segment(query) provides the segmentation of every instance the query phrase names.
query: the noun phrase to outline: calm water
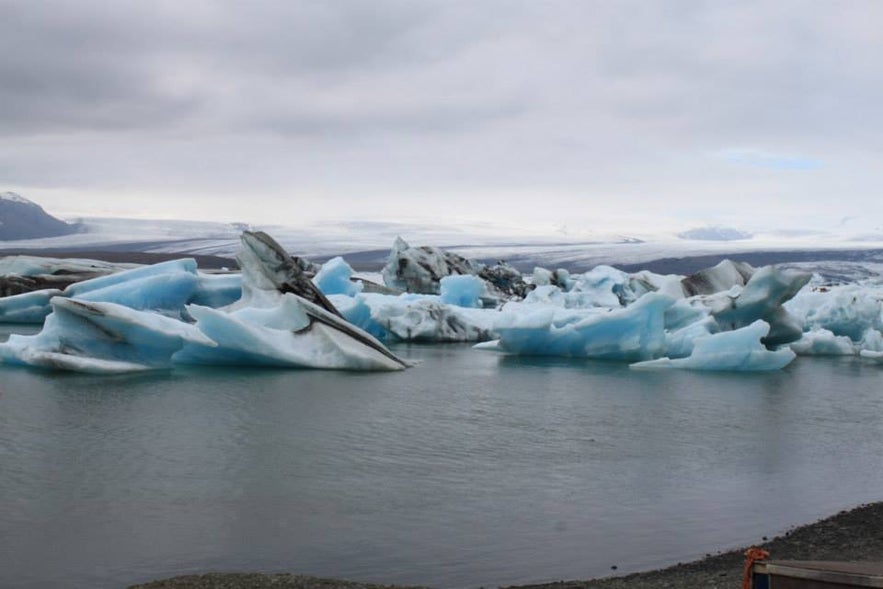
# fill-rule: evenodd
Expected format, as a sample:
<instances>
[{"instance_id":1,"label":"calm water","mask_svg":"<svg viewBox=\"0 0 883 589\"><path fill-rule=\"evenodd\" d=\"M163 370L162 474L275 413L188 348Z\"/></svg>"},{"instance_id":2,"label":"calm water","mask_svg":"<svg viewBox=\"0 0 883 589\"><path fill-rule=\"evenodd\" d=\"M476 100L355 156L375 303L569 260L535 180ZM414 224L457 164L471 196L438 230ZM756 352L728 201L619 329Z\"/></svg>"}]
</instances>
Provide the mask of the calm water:
<instances>
[{"instance_id":1,"label":"calm water","mask_svg":"<svg viewBox=\"0 0 883 589\"><path fill-rule=\"evenodd\" d=\"M0 587L116 587L160 577L211 570L289 571L388 583L420 583L440 587L472 587L604 575L683 561L720 549L745 544L861 502L883 498L883 370L851 360L799 360L781 373L762 375L630 372L625 365L571 360L507 358L458 346L398 348L399 352L424 363L401 374L368 374L298 371L180 369L146 376L102 377L0 368Z\"/></svg>"}]
</instances>

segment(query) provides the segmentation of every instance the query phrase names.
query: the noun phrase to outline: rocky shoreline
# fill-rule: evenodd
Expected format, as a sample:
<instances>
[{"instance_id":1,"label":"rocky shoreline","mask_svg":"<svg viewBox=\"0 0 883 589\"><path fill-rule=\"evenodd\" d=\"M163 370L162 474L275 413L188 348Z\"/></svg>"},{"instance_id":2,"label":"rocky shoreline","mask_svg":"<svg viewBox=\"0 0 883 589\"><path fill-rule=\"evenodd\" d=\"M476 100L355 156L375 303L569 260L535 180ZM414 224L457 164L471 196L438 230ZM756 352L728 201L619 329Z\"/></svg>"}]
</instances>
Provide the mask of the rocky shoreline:
<instances>
[{"instance_id":1,"label":"rocky shoreline","mask_svg":"<svg viewBox=\"0 0 883 589\"><path fill-rule=\"evenodd\" d=\"M758 546L770 551L771 559L788 560L883 561L883 502L860 506L814 523L793 529ZM630 574L625 576L582 581L568 581L522 586L517 589L621 589L697 589L734 588L740 586L745 547L692 562L652 571ZM369 584L288 574L230 573L209 573L201 575L189 575L132 586L128 589L393 589L394 586Z\"/></svg>"}]
</instances>

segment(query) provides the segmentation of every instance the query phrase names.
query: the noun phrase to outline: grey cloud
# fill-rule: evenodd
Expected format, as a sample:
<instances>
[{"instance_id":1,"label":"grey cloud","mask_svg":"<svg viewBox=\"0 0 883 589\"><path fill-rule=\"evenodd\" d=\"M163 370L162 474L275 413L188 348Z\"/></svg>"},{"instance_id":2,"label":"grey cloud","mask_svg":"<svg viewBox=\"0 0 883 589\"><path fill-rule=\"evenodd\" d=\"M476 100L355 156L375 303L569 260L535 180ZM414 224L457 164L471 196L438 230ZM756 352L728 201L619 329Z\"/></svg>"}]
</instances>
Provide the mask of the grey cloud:
<instances>
[{"instance_id":1,"label":"grey cloud","mask_svg":"<svg viewBox=\"0 0 883 589\"><path fill-rule=\"evenodd\" d=\"M0 113L0 127L6 132L48 132L102 128L119 129L182 125L213 116L217 130L275 101L297 104L303 98L297 91L285 93L294 81L308 89L334 86L352 72L364 75L400 67L407 69L435 63L469 36L482 34L474 21L470 26L436 26L437 7L430 3L392 2L377 4L365 2L256 2L243 9L241 3L198 3L164 11L147 3L104 3L21 3L5 10L5 29L0 37L0 90L5 108ZM316 106L307 104L293 110L316 110ZM296 117L287 127L305 126ZM267 117L281 120L284 109ZM224 101L229 93L237 102ZM413 120L413 112L403 118Z\"/></svg>"},{"instance_id":2,"label":"grey cloud","mask_svg":"<svg viewBox=\"0 0 883 589\"><path fill-rule=\"evenodd\" d=\"M876 25L883 19L883 4L872 1L806 3L800 0L724 2L684 1L536 2L433 0L371 0L132 2L0 0L0 181L11 187L48 186L83 190L136 185L146 192L252 189L307 194L319 191L342 208L366 193L406 206L428 207L429 194L484 194L494 211L513 206L510 194L539 193L547 195L548 211L613 205L635 208L674 199L685 212L710 194L753 195L762 203L779 194L788 204L852 190L867 204L877 193L883 120L877 114L883 75L874 58L883 50ZM810 173L773 176L783 166L739 165L714 155L729 152L790 155L824 163ZM478 199L463 196L464 206L480 206Z\"/></svg>"}]
</instances>

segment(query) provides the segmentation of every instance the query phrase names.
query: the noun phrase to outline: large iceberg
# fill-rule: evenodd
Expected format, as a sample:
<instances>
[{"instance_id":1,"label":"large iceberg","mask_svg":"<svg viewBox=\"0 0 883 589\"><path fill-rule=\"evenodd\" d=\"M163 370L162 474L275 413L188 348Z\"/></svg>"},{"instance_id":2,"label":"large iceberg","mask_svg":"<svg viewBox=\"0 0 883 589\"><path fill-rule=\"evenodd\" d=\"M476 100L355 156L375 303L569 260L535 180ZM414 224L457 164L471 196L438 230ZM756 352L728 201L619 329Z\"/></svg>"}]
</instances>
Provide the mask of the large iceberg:
<instances>
[{"instance_id":1,"label":"large iceberg","mask_svg":"<svg viewBox=\"0 0 883 589\"><path fill-rule=\"evenodd\" d=\"M199 278L193 260L180 260L113 274L67 287L64 295L50 298L51 310L40 333L30 336L15 335L0 346L0 359L9 363L78 371L116 373L169 367L173 363L244 365L365 370L400 370L410 365L392 353L374 337L345 320L305 274L300 265L266 234L245 232L242 237L242 249L239 259L242 270L241 280ZM229 298L233 288L242 295L232 304L220 310L187 302L198 296L218 302Z\"/></svg>"},{"instance_id":2,"label":"large iceberg","mask_svg":"<svg viewBox=\"0 0 883 589\"><path fill-rule=\"evenodd\" d=\"M824 329L838 336L845 336L855 342L861 341L868 329L883 330L883 302L883 293L880 289L859 285L838 286L808 289L802 291L785 305L786 309L799 320L806 331Z\"/></svg>"},{"instance_id":3,"label":"large iceberg","mask_svg":"<svg viewBox=\"0 0 883 589\"><path fill-rule=\"evenodd\" d=\"M704 306L716 320L721 331L732 331L751 324L758 320L764 320L769 326L769 330L763 339L763 343L770 348L796 341L801 337L803 330L799 321L787 312L783 305L797 294L811 280L811 275L774 266L765 266L755 271L743 287L736 286L725 292L693 297L694 304Z\"/></svg>"},{"instance_id":4,"label":"large iceberg","mask_svg":"<svg viewBox=\"0 0 883 589\"><path fill-rule=\"evenodd\" d=\"M20 323L41 323L51 311L49 300L55 296L62 296L83 301L116 303L138 310L153 310L176 318L186 315L185 306L190 303L214 307L227 306L241 297L241 276L237 274L210 274L197 271L196 260L185 258L146 266L138 266L130 268L114 267L113 272L96 261L97 267L107 270L98 276L70 284L62 291L55 289L46 289L0 298L0 321ZM30 263L14 265L19 269L27 270L28 266L40 266Z\"/></svg>"},{"instance_id":5,"label":"large iceberg","mask_svg":"<svg viewBox=\"0 0 883 589\"><path fill-rule=\"evenodd\" d=\"M439 248L430 246L412 247L399 236L394 243L387 262L382 272L383 279L386 286L411 293L422 294L439 294L441 290L441 280L447 276L464 275L478 276L483 282L488 304L492 305L497 301L524 297L531 287L516 269L502 261L490 267L482 263Z\"/></svg>"},{"instance_id":6,"label":"large iceberg","mask_svg":"<svg viewBox=\"0 0 883 589\"><path fill-rule=\"evenodd\" d=\"M7 363L47 368L97 373L122 373L170 367L172 355L183 347L185 341L213 347L214 342L201 333L198 327L154 313L131 309L122 305L107 302L95 303L55 296L51 301L52 313L47 317L42 331L34 336L11 335L8 341L0 345L0 359Z\"/></svg>"},{"instance_id":7,"label":"large iceberg","mask_svg":"<svg viewBox=\"0 0 883 589\"><path fill-rule=\"evenodd\" d=\"M823 285L815 284L802 290L784 306L804 330L802 339L792 344L792 349L802 355L844 355L855 354L873 360L883 349L883 289L879 284L867 283L865 284Z\"/></svg>"},{"instance_id":8,"label":"large iceberg","mask_svg":"<svg viewBox=\"0 0 883 589\"><path fill-rule=\"evenodd\" d=\"M374 337L346 320L329 300L313 283L294 258L267 234L260 232L245 232L242 236L242 248L237 258L242 269L242 298L223 311L189 304L187 310L196 321L196 326L216 344L212 346L197 343L188 346L175 356L175 361L180 363L253 365L362 370L400 370L410 365L390 351Z\"/></svg>"}]
</instances>

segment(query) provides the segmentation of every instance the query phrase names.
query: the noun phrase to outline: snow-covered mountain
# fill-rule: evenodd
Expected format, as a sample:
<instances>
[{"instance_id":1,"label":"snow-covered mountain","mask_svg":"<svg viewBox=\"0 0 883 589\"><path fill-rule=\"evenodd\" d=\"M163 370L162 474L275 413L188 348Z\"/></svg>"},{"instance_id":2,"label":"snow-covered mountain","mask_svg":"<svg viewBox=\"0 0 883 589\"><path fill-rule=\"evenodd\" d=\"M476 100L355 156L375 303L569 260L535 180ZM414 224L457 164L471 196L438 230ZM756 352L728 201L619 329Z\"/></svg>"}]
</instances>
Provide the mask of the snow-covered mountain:
<instances>
[{"instance_id":1,"label":"snow-covered mountain","mask_svg":"<svg viewBox=\"0 0 883 589\"><path fill-rule=\"evenodd\" d=\"M53 237L72 234L77 232L77 228L48 214L37 204L13 192L1 192L0 197L0 240L5 241Z\"/></svg>"}]
</instances>

